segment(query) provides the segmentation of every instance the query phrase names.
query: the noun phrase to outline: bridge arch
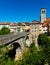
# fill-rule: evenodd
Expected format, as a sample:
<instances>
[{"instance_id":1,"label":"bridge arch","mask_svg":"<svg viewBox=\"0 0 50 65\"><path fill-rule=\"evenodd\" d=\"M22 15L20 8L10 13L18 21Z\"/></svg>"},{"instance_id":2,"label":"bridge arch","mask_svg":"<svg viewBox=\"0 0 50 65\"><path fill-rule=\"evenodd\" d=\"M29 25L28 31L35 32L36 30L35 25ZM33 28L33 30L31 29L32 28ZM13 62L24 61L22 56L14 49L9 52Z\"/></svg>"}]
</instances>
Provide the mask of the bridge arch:
<instances>
[{"instance_id":1,"label":"bridge arch","mask_svg":"<svg viewBox=\"0 0 50 65\"><path fill-rule=\"evenodd\" d=\"M16 49L20 47L21 49L21 47L19 43L20 42L14 42L13 45L14 49Z\"/></svg>"},{"instance_id":2,"label":"bridge arch","mask_svg":"<svg viewBox=\"0 0 50 65\"><path fill-rule=\"evenodd\" d=\"M17 54L21 53L21 47L19 43L17 42L15 42L11 45L13 45L13 49L9 50L8 56L11 58L15 58L15 55L19 55Z\"/></svg>"}]
</instances>

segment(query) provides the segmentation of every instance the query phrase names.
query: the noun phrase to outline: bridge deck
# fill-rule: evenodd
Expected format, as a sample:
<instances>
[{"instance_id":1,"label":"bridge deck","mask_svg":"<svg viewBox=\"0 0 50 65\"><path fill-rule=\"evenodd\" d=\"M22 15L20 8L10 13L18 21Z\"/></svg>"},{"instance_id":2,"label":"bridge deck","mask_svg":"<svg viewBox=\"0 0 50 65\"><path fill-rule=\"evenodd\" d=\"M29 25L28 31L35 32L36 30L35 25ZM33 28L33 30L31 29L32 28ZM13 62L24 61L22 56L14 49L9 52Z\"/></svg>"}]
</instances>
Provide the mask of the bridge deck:
<instances>
[{"instance_id":1,"label":"bridge deck","mask_svg":"<svg viewBox=\"0 0 50 65\"><path fill-rule=\"evenodd\" d=\"M10 34L4 35L0 35L0 46L3 44L9 44L9 43L14 41L25 36L29 34L29 32L20 32L22 33L14 34Z\"/></svg>"}]
</instances>

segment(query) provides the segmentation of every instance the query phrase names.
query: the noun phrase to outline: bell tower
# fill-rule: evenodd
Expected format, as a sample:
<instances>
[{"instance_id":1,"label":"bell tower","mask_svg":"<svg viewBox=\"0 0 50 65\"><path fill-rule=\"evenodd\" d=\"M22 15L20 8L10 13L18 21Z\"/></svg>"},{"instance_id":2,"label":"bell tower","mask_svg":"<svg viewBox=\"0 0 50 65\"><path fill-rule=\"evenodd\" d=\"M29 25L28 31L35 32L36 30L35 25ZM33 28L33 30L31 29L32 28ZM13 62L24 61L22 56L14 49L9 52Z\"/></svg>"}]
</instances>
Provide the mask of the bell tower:
<instances>
[{"instance_id":1,"label":"bell tower","mask_svg":"<svg viewBox=\"0 0 50 65\"><path fill-rule=\"evenodd\" d=\"M40 18L40 22L43 23L44 23L45 20L46 22L46 10L47 9L43 8L41 10Z\"/></svg>"}]
</instances>

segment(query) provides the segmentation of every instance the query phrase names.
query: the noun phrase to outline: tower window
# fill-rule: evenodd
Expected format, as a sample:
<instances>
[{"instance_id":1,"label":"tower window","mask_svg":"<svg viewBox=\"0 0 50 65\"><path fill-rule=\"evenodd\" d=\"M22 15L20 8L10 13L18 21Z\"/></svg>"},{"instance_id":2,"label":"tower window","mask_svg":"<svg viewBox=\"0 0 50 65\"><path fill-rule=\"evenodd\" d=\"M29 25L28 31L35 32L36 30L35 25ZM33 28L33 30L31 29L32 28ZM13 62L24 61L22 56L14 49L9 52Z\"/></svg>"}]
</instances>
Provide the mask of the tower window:
<instances>
[{"instance_id":1,"label":"tower window","mask_svg":"<svg viewBox=\"0 0 50 65\"><path fill-rule=\"evenodd\" d=\"M45 11L46 10L42 11L42 14L46 13L45 12Z\"/></svg>"},{"instance_id":2,"label":"tower window","mask_svg":"<svg viewBox=\"0 0 50 65\"><path fill-rule=\"evenodd\" d=\"M43 10L42 13L43 15Z\"/></svg>"},{"instance_id":3,"label":"tower window","mask_svg":"<svg viewBox=\"0 0 50 65\"><path fill-rule=\"evenodd\" d=\"M45 11L44 12L45 14Z\"/></svg>"}]
</instances>

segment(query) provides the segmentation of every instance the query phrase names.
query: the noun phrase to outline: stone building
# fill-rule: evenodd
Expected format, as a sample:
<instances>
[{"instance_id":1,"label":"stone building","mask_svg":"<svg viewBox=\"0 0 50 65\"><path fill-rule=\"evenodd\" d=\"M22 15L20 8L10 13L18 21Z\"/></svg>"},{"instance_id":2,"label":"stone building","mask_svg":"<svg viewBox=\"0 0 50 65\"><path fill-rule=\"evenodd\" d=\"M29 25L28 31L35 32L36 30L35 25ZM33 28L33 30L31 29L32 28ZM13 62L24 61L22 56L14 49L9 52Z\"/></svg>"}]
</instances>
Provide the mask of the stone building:
<instances>
[{"instance_id":1,"label":"stone building","mask_svg":"<svg viewBox=\"0 0 50 65\"><path fill-rule=\"evenodd\" d=\"M35 20L36 21L33 21L30 25L30 33L32 34L33 38L38 37L38 36L40 32L39 31L40 23L39 22Z\"/></svg>"},{"instance_id":2,"label":"stone building","mask_svg":"<svg viewBox=\"0 0 50 65\"><path fill-rule=\"evenodd\" d=\"M45 8L41 8L40 13L40 21L42 24L45 20L46 22L46 9Z\"/></svg>"},{"instance_id":3,"label":"stone building","mask_svg":"<svg viewBox=\"0 0 50 65\"><path fill-rule=\"evenodd\" d=\"M25 28L25 24L23 23L18 23L16 29L16 31L17 33L25 31L24 26Z\"/></svg>"}]
</instances>

